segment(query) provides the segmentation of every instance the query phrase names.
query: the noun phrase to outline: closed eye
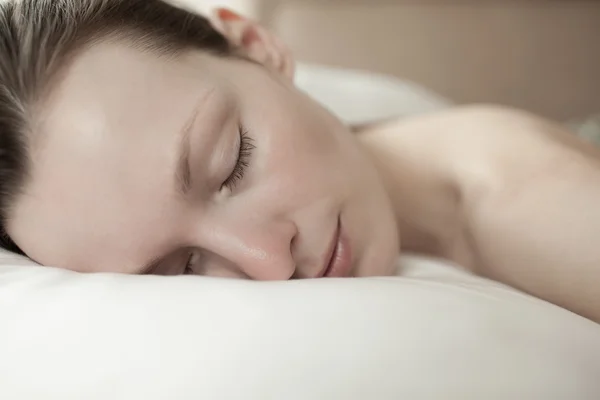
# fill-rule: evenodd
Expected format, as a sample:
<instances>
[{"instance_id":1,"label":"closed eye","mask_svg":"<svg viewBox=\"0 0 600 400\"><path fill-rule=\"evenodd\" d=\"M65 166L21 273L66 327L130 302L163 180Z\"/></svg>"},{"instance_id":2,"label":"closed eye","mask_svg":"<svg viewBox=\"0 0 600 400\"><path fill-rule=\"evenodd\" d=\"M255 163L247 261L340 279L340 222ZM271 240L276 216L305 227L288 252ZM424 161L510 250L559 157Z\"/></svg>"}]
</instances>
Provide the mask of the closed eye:
<instances>
[{"instance_id":1,"label":"closed eye","mask_svg":"<svg viewBox=\"0 0 600 400\"><path fill-rule=\"evenodd\" d=\"M253 139L249 137L248 132L241 124L239 127L239 144L238 157L235 166L233 170L227 179L223 184L221 188L222 190L226 188L233 191L237 185L244 177L246 171L250 163L253 151L256 147L253 143Z\"/></svg>"},{"instance_id":2,"label":"closed eye","mask_svg":"<svg viewBox=\"0 0 600 400\"><path fill-rule=\"evenodd\" d=\"M194 274L194 272L193 268L197 261L196 258L197 258L194 251L190 252L188 257L187 257L185 266L183 274L186 275L190 275Z\"/></svg>"}]
</instances>

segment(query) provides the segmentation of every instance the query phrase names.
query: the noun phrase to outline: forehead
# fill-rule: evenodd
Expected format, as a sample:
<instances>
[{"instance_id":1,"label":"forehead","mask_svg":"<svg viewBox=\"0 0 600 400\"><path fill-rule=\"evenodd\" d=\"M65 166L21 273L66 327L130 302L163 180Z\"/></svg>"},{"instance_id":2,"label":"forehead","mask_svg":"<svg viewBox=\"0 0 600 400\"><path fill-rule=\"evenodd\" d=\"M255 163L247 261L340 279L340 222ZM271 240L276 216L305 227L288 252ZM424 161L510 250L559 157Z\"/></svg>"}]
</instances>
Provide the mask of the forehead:
<instances>
[{"instance_id":1,"label":"forehead","mask_svg":"<svg viewBox=\"0 0 600 400\"><path fill-rule=\"evenodd\" d=\"M139 264L141 256L147 257L153 245L164 240L161 236L172 234L169 224L176 220L173 194L171 190L177 150L177 136L204 92L210 89L201 64L183 60L162 58L152 53L135 50L123 44L104 43L87 50L75 59L42 107L42 113L36 123L32 147L32 179L24 195L17 205L14 218L8 228L24 251L38 261L51 264L66 261L80 266L89 264L90 258L101 263L111 263L115 260Z\"/></svg>"}]
</instances>

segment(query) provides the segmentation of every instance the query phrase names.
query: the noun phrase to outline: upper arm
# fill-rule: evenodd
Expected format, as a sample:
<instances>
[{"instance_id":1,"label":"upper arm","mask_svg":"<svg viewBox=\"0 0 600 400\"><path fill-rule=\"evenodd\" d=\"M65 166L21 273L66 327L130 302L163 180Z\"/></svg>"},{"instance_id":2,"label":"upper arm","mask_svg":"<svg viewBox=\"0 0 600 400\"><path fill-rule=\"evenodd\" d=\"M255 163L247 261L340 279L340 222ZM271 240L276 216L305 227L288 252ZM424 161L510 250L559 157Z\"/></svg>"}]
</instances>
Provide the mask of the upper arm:
<instances>
[{"instance_id":1,"label":"upper arm","mask_svg":"<svg viewBox=\"0 0 600 400\"><path fill-rule=\"evenodd\" d=\"M423 247L437 255L450 259L480 274L507 284L600 322L600 151L558 125L524 112L496 106L467 106L436 113L407 118L378 127L376 132L392 139L410 173L403 172L398 184L405 186L393 200L401 221L409 221L401 229L402 237L413 235L418 243L423 236L414 233L427 233L426 240L436 245Z\"/></svg>"},{"instance_id":2,"label":"upper arm","mask_svg":"<svg viewBox=\"0 0 600 400\"><path fill-rule=\"evenodd\" d=\"M557 125L526 114L507 110L486 110L477 117L493 126L479 140L479 154L470 156L468 161L460 166L458 178L464 194L463 213L466 228L464 232L474 254L478 272L493 279L506 283L592 319L600 322L600 152ZM479 168L481 173L472 173Z\"/></svg>"}]
</instances>

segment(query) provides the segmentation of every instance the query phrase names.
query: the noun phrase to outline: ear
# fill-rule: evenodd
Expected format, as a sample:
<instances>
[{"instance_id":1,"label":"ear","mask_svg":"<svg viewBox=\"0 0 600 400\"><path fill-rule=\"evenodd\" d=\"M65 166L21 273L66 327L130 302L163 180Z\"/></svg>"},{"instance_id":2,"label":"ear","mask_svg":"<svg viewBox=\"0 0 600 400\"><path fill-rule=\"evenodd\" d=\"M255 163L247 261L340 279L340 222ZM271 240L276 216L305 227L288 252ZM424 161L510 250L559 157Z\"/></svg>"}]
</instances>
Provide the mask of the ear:
<instances>
[{"instance_id":1,"label":"ear","mask_svg":"<svg viewBox=\"0 0 600 400\"><path fill-rule=\"evenodd\" d=\"M225 8L216 8L210 18L212 25L229 40L229 42L240 50L249 58L280 74L290 80L294 78L295 64L291 53L283 42L257 23L230 10Z\"/></svg>"}]
</instances>

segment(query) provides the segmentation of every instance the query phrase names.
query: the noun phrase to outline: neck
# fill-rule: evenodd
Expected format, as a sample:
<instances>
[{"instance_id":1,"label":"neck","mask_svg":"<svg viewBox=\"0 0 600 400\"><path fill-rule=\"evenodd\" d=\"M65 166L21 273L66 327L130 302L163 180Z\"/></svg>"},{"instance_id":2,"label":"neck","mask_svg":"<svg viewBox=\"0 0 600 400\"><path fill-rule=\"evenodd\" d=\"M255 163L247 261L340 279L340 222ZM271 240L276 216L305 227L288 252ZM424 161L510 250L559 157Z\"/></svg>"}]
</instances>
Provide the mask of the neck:
<instances>
[{"instance_id":1,"label":"neck","mask_svg":"<svg viewBox=\"0 0 600 400\"><path fill-rule=\"evenodd\" d=\"M403 250L443 257L450 252L457 225L459 197L457 191L442 169L438 167L432 157L427 155L431 152L423 143L419 143L418 133L403 132L401 128L393 124L388 127L371 129L359 133L358 140L370 156L381 176L393 204L396 219L401 236Z\"/></svg>"}]
</instances>

